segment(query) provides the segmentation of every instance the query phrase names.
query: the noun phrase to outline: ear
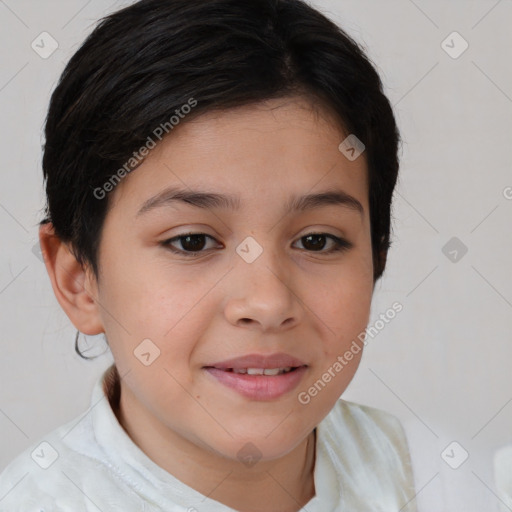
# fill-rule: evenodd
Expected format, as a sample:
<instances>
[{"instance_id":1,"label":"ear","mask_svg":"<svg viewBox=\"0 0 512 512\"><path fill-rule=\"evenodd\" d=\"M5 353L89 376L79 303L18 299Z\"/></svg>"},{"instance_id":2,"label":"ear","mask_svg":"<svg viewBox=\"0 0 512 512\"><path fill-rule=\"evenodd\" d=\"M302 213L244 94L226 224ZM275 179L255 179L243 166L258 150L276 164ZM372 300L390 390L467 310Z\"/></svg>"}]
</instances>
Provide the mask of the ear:
<instances>
[{"instance_id":1,"label":"ear","mask_svg":"<svg viewBox=\"0 0 512 512\"><path fill-rule=\"evenodd\" d=\"M76 328L84 334L93 335L104 332L99 312L98 295L98 286L95 276L88 266L84 270L66 244L55 235L52 223L40 225L39 232L39 240L46 268L49 275L55 296L64 311Z\"/></svg>"}]
</instances>

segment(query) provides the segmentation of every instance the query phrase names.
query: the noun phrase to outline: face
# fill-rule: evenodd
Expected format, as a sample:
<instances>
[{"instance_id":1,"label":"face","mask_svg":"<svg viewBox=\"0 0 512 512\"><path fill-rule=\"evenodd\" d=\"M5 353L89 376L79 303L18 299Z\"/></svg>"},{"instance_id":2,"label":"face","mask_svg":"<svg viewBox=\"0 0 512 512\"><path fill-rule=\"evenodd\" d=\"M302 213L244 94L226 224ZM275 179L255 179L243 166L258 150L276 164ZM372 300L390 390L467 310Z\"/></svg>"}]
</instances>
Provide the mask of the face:
<instances>
[{"instance_id":1,"label":"face","mask_svg":"<svg viewBox=\"0 0 512 512\"><path fill-rule=\"evenodd\" d=\"M368 323L373 286L373 274L369 216L367 170L364 154L352 162L337 149L346 136L324 110L317 112L302 98L288 98L214 114L210 113L183 123L154 149L140 167L125 177L110 195L111 205L103 227L99 255L100 274L96 290L102 323L122 380L122 402L132 418L144 418L151 430L171 443L183 443L233 460L249 440L266 460L276 459L294 449L330 411L355 374L362 352L358 352L339 369L338 363ZM291 370L277 375L251 375L266 368L270 374Z\"/></svg>"}]
</instances>

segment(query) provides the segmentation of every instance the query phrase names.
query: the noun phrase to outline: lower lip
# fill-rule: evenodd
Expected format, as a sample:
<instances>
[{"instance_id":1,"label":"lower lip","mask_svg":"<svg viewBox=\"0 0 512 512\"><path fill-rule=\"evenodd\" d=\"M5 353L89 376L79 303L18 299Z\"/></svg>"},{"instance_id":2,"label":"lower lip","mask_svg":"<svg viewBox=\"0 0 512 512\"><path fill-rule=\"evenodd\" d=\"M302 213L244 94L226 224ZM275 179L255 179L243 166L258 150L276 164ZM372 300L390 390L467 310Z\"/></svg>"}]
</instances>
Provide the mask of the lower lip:
<instances>
[{"instance_id":1,"label":"lower lip","mask_svg":"<svg viewBox=\"0 0 512 512\"><path fill-rule=\"evenodd\" d=\"M226 386L233 389L245 397L255 400L272 400L280 397L296 388L307 370L307 366L302 366L290 372L274 376L241 374L225 371L215 368L205 368L205 370Z\"/></svg>"}]
</instances>

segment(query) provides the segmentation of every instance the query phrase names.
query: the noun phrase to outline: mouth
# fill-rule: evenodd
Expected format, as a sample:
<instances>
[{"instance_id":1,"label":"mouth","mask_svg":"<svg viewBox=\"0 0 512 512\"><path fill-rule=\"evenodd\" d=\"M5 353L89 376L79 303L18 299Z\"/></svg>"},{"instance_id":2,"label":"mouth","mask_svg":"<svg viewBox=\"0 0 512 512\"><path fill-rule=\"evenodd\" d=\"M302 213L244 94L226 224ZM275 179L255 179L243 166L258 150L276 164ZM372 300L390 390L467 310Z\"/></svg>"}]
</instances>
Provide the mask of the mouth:
<instances>
[{"instance_id":1,"label":"mouth","mask_svg":"<svg viewBox=\"0 0 512 512\"><path fill-rule=\"evenodd\" d=\"M305 366L305 362L289 354L282 352L269 354L248 354L223 361L213 363L206 366L206 368L212 367L222 370L230 370L234 372L243 372L251 374L261 374L266 371L271 371L266 375L273 375L277 370L277 373L289 371L294 368Z\"/></svg>"},{"instance_id":2,"label":"mouth","mask_svg":"<svg viewBox=\"0 0 512 512\"><path fill-rule=\"evenodd\" d=\"M275 400L296 388L302 380L308 369L308 365L297 359L285 354L276 354L271 356L251 355L202 367L207 374L214 378L214 382L219 383L241 395L252 400L263 401Z\"/></svg>"},{"instance_id":3,"label":"mouth","mask_svg":"<svg viewBox=\"0 0 512 512\"><path fill-rule=\"evenodd\" d=\"M207 369L213 368L221 371L244 375L257 375L274 376L289 373L296 370L301 367L293 367L289 366L282 368L227 368L205 367Z\"/></svg>"}]
</instances>

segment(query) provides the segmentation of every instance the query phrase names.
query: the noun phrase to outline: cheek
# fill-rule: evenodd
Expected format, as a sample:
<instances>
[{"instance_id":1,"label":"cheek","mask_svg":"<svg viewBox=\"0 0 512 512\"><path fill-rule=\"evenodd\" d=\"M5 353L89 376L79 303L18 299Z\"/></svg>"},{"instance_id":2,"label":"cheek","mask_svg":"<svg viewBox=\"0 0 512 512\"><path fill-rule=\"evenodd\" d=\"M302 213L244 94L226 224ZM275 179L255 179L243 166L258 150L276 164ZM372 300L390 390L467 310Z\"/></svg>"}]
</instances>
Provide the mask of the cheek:
<instances>
[{"instance_id":1,"label":"cheek","mask_svg":"<svg viewBox=\"0 0 512 512\"><path fill-rule=\"evenodd\" d=\"M371 306L373 286L372 281L356 269L350 268L342 269L337 275L331 277L328 286L321 287L308 295L308 300L316 314L322 319L334 335L339 334L350 333L365 325L368 320Z\"/></svg>"},{"instance_id":2,"label":"cheek","mask_svg":"<svg viewBox=\"0 0 512 512\"><path fill-rule=\"evenodd\" d=\"M179 272L168 272L164 275L153 269L139 269L130 272L131 278L127 279L114 268L104 286L105 293L99 298L105 310L104 319L105 330L115 359L121 371L132 371L138 375L145 372L152 373L143 379L150 386L153 381L157 382L156 375L160 375L162 382L170 381L164 386L168 392L172 384L171 373L184 385L188 385L189 375L187 371L196 342L200 340L212 314L211 301L203 299L212 285L207 282L190 282L190 278ZM152 361L147 367L143 365L148 359ZM151 355L141 356L147 353Z\"/></svg>"},{"instance_id":3,"label":"cheek","mask_svg":"<svg viewBox=\"0 0 512 512\"><path fill-rule=\"evenodd\" d=\"M125 323L126 331L140 335L147 336L151 335L161 337L192 309L204 293L203 288L198 282L190 283L178 269L170 269L160 263L148 261L144 262L139 260L135 256L119 258L114 264L105 267L105 277L101 291L100 300L109 313L121 322Z\"/></svg>"},{"instance_id":4,"label":"cheek","mask_svg":"<svg viewBox=\"0 0 512 512\"><path fill-rule=\"evenodd\" d=\"M355 269L348 268L340 273L337 278L332 280L329 286L316 291L308 300L315 306L311 308L320 320L318 324L325 334L322 348L324 363L328 367L336 361L338 356L342 356L352 347L354 353L348 356L352 359L346 363L347 367L342 371L346 374L355 372L362 353L362 337L369 320L372 299L373 281ZM338 381L343 379L337 377Z\"/></svg>"}]
</instances>

